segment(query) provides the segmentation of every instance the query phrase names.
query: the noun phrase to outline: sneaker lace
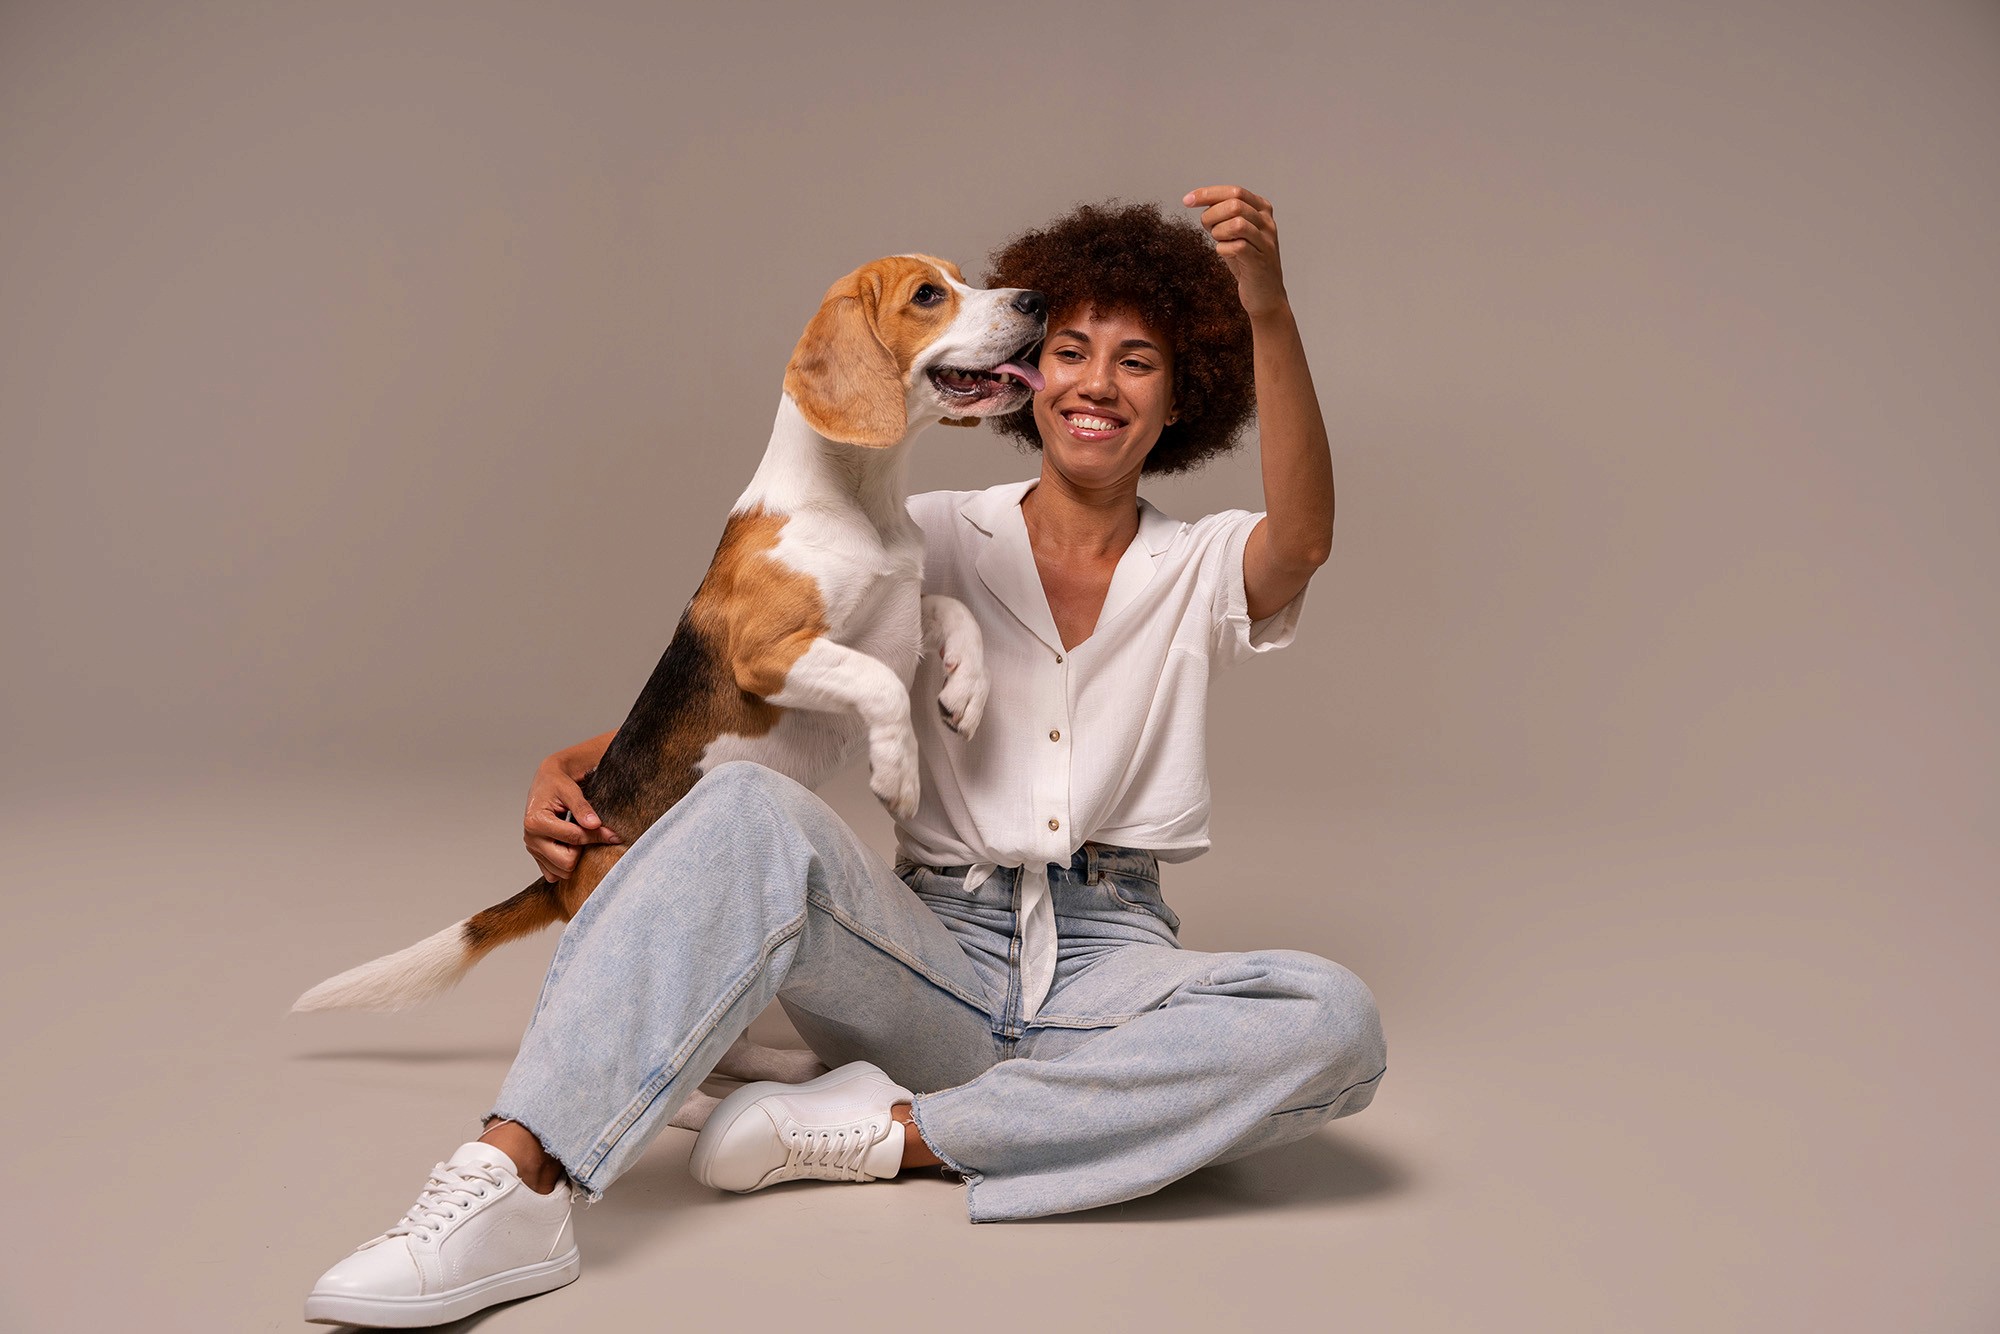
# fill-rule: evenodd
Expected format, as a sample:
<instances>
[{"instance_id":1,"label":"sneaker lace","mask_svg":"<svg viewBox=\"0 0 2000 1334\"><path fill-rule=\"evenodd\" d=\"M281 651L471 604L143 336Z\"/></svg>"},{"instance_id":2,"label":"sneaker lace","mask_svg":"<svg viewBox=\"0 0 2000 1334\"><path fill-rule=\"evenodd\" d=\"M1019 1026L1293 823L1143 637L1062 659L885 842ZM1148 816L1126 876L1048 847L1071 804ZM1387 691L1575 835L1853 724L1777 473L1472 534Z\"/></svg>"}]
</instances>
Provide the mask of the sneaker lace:
<instances>
[{"instance_id":1,"label":"sneaker lace","mask_svg":"<svg viewBox=\"0 0 2000 1334\"><path fill-rule=\"evenodd\" d=\"M795 1128L790 1131L785 1169L810 1169L816 1173L835 1172L844 1178L861 1179L867 1176L861 1165L868 1151L881 1137L882 1127L870 1122L828 1129Z\"/></svg>"},{"instance_id":2,"label":"sneaker lace","mask_svg":"<svg viewBox=\"0 0 2000 1334\"><path fill-rule=\"evenodd\" d=\"M411 1234L421 1240L440 1234L445 1225L469 1210L504 1183L498 1168L478 1165L455 1166L439 1162L435 1167L418 1198L401 1220L376 1239L380 1241Z\"/></svg>"}]
</instances>

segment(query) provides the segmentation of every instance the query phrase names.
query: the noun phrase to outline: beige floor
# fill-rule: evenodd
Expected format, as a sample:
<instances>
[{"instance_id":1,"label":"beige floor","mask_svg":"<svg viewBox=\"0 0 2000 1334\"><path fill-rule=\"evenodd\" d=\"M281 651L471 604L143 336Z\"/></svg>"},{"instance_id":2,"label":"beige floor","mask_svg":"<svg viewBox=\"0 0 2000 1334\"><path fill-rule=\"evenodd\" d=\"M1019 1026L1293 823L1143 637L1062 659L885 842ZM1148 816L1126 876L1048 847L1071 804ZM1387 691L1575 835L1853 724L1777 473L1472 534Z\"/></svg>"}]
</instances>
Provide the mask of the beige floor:
<instances>
[{"instance_id":1,"label":"beige floor","mask_svg":"<svg viewBox=\"0 0 2000 1334\"><path fill-rule=\"evenodd\" d=\"M1372 984L1386 1017L1391 1072L1373 1107L1298 1145L1187 1179L1151 1198L1067 1220L971 1227L956 1187L934 1178L863 1188L803 1186L722 1199L683 1173L691 1135L673 1130L579 1225L586 1269L577 1285L470 1321L485 1331L684 1328L867 1330L925 1320L957 1330L1345 1328L1395 1330L1989 1330L2000 1327L1993 1124L1994 904L1971 888L1991 873L1976 847L1763 846L1718 832L1602 826L1593 834L1300 799L1296 807L1220 812L1226 851L1173 871L1168 886L1193 946L1298 945L1344 961ZM303 986L525 882L513 828L520 783L481 773L375 786L332 778L27 798L9 807L12 939L5 973L8 1230L0 1327L19 1330L289 1330L315 1274L402 1211L433 1160L467 1137L504 1070L552 940L496 958L441 1004L405 1017L287 1015ZM1259 906L1259 877L1302 874L1317 859L1325 891L1308 914ZM1955 885L1960 918L1910 911L1898 887ZM881 831L850 783L835 803Z\"/></svg>"}]
</instances>

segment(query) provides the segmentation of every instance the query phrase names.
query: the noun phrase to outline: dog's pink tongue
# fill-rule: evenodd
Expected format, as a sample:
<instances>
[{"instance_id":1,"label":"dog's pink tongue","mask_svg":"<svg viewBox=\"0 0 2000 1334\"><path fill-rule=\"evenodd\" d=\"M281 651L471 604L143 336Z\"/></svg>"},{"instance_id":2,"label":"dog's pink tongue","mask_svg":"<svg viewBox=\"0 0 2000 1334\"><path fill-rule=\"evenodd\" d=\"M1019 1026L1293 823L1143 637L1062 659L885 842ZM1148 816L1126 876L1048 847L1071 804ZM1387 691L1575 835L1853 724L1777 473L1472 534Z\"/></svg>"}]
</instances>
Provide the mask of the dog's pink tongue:
<instances>
[{"instance_id":1,"label":"dog's pink tongue","mask_svg":"<svg viewBox=\"0 0 2000 1334\"><path fill-rule=\"evenodd\" d=\"M1036 368L1009 361L994 368L993 374L1011 374L1029 386L1032 391L1039 392L1045 388L1045 381Z\"/></svg>"}]
</instances>

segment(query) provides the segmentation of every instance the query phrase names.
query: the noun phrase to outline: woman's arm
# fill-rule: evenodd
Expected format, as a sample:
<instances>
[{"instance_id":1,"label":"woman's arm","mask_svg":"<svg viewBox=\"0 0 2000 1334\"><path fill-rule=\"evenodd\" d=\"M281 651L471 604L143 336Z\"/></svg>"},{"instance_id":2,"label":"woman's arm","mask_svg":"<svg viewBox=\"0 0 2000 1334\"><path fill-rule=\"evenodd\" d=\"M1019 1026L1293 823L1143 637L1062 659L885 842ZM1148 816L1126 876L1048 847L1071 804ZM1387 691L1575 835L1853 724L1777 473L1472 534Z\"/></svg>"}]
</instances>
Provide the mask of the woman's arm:
<instances>
[{"instance_id":1,"label":"woman's arm","mask_svg":"<svg viewBox=\"0 0 2000 1334\"><path fill-rule=\"evenodd\" d=\"M1205 208L1200 219L1216 242L1218 253L1237 278L1239 295L1252 324L1255 382L1266 517L1251 532L1243 558L1248 614L1254 621L1281 611L1329 556L1336 502L1329 444L1301 337L1284 288L1272 205L1266 199L1235 185L1196 189L1184 197L1184 205Z\"/></svg>"},{"instance_id":2,"label":"woman's arm","mask_svg":"<svg viewBox=\"0 0 2000 1334\"><path fill-rule=\"evenodd\" d=\"M596 767L616 733L614 729L551 754L539 764L532 783L524 819L524 843L546 879L554 883L567 877L574 868L582 846L591 843L616 843L620 836L603 824L580 791L579 781ZM574 817L574 822L565 818L565 811Z\"/></svg>"}]
</instances>

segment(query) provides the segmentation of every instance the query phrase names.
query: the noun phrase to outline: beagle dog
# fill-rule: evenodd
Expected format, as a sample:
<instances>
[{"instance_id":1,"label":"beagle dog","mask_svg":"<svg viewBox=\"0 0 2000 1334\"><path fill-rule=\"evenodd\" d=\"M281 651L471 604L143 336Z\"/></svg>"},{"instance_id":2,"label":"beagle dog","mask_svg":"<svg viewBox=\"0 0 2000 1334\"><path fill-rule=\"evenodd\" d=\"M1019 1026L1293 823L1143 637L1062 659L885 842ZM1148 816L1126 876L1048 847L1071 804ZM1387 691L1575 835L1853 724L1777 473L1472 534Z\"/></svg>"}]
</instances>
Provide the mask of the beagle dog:
<instances>
[{"instance_id":1,"label":"beagle dog","mask_svg":"<svg viewBox=\"0 0 2000 1334\"><path fill-rule=\"evenodd\" d=\"M874 794L898 817L912 816L919 801L917 747L907 696L921 654L940 652L946 677L938 705L948 725L969 736L978 726L988 692L979 630L962 603L921 593L922 535L905 510L909 440L934 421L966 426L1019 408L1043 383L1028 356L1044 335L1047 301L1038 291L972 288L950 262L914 253L869 262L832 285L793 351L764 459L730 513L714 558L648 682L595 770L579 784L592 806L625 842L586 845L571 876L557 885L542 880L416 944L333 977L302 995L292 1009L402 1009L449 989L489 950L574 915L630 844L716 764L751 759L814 787L865 743ZM724 1063L751 1079L798 1072L739 1043Z\"/></svg>"}]
</instances>

